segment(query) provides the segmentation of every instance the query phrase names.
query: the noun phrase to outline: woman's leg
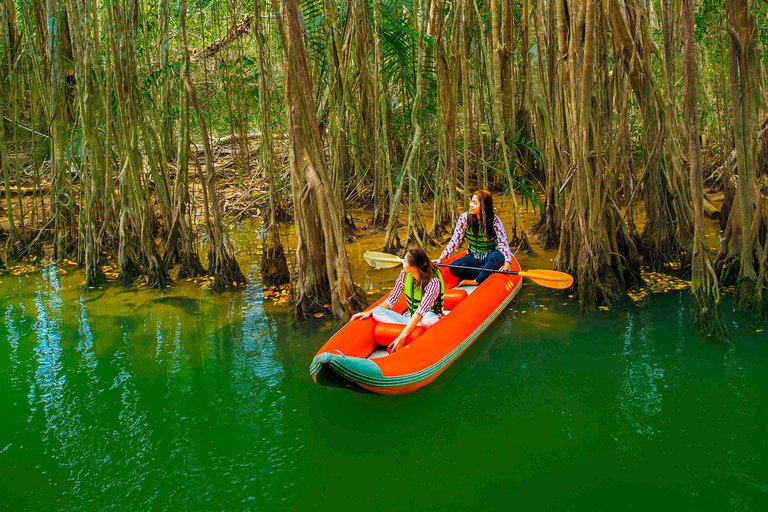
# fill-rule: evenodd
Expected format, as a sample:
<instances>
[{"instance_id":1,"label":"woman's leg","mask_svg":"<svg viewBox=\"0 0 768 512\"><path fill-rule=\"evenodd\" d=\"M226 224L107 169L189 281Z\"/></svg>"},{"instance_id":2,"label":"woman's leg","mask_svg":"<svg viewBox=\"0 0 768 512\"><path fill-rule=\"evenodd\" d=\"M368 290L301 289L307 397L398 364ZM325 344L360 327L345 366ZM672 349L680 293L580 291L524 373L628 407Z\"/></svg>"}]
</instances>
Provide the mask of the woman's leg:
<instances>
[{"instance_id":1,"label":"woman's leg","mask_svg":"<svg viewBox=\"0 0 768 512\"><path fill-rule=\"evenodd\" d=\"M497 270L503 266L504 262L504 257L502 253L498 250L494 250L489 253L485 258L483 265L483 269L493 270ZM492 274L491 272L480 272L475 280L480 284Z\"/></svg>"},{"instance_id":2,"label":"woman's leg","mask_svg":"<svg viewBox=\"0 0 768 512\"><path fill-rule=\"evenodd\" d=\"M377 322L392 323L396 324L407 325L410 320L409 315L400 314L382 306L378 306L373 309L373 317ZM418 325L428 328L437 323L440 319L440 317L432 311L428 311L422 318Z\"/></svg>"},{"instance_id":3,"label":"woman's leg","mask_svg":"<svg viewBox=\"0 0 768 512\"><path fill-rule=\"evenodd\" d=\"M454 265L458 266L467 267L482 268L483 264L479 261L469 254L451 262L450 265ZM479 273L477 270L473 270L454 268L449 268L451 274L463 280L475 280Z\"/></svg>"},{"instance_id":4,"label":"woman's leg","mask_svg":"<svg viewBox=\"0 0 768 512\"><path fill-rule=\"evenodd\" d=\"M419 323L419 325L426 328L430 328L440 320L440 317L432 311L427 311Z\"/></svg>"},{"instance_id":5,"label":"woman's leg","mask_svg":"<svg viewBox=\"0 0 768 512\"><path fill-rule=\"evenodd\" d=\"M399 324L406 325L410 320L409 316L400 314L382 306L378 306L373 309L373 317L377 322L381 322Z\"/></svg>"}]
</instances>

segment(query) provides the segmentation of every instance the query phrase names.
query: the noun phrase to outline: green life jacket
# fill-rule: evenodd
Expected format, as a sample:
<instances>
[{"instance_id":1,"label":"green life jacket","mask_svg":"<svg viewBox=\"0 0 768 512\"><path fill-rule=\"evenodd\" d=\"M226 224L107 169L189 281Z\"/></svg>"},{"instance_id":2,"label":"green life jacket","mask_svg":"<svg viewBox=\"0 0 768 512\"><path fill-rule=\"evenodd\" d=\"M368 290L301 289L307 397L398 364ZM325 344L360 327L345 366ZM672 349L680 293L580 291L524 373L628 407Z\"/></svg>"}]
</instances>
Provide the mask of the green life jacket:
<instances>
[{"instance_id":1,"label":"green life jacket","mask_svg":"<svg viewBox=\"0 0 768 512\"><path fill-rule=\"evenodd\" d=\"M415 277L408 271L405 276L404 287L408 311L411 316L417 311L422 299L422 286L416 287L415 284ZM444 294L444 282L441 274L439 271L435 274L439 277L440 285L439 294L432 307L431 310L441 316L443 312Z\"/></svg>"},{"instance_id":2,"label":"green life jacket","mask_svg":"<svg viewBox=\"0 0 768 512\"><path fill-rule=\"evenodd\" d=\"M496 249L496 238L490 239L485 237L483 226L478 226L477 235L474 234L467 221L464 235L467 242L470 253L479 254L486 254ZM472 215L470 211L467 215Z\"/></svg>"}]
</instances>

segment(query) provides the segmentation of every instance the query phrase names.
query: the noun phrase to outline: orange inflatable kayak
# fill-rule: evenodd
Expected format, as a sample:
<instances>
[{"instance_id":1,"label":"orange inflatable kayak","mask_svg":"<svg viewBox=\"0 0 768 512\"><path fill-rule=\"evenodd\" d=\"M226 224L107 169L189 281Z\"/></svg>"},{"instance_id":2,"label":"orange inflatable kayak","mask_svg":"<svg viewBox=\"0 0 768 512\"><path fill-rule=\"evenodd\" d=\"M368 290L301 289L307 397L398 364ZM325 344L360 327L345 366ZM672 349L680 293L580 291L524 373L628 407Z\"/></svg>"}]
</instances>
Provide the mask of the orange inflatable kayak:
<instances>
[{"instance_id":1,"label":"orange inflatable kayak","mask_svg":"<svg viewBox=\"0 0 768 512\"><path fill-rule=\"evenodd\" d=\"M444 310L448 313L436 324L427 330L417 326L409 336L405 347L391 354L387 354L386 348L402 330L403 325L378 322L372 318L350 321L337 332L319 351L311 363L310 371L315 382L325 382L339 378L380 394L402 394L412 392L432 382L476 340L511 302L522 286L522 279L519 275L493 274L477 287L457 287L459 279L452 275L447 268L441 267L445 288ZM393 310L402 313L406 307L404 294ZM520 271L519 263L514 258L510 270ZM371 309L386 300L385 296L368 308ZM459 254L444 263L449 263L464 254Z\"/></svg>"}]
</instances>

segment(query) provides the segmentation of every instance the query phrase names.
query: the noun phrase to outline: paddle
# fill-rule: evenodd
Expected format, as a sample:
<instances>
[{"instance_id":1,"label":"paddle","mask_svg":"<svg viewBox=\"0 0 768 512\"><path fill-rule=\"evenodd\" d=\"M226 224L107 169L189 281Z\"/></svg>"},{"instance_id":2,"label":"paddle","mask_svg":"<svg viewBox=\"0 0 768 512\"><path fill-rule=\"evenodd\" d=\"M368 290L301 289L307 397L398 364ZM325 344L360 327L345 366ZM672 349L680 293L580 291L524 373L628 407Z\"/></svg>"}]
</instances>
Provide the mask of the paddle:
<instances>
[{"instance_id":1,"label":"paddle","mask_svg":"<svg viewBox=\"0 0 768 512\"><path fill-rule=\"evenodd\" d=\"M460 266L440 263L435 265L450 268L456 268L506 274L517 275L525 277L542 286L555 289L565 289L571 286L573 282L573 277L566 273L556 271L548 270L510 271L481 269L482 268ZM378 268L390 268L402 263L403 259L391 254L373 251L366 251L363 256L366 262L373 267Z\"/></svg>"}]
</instances>

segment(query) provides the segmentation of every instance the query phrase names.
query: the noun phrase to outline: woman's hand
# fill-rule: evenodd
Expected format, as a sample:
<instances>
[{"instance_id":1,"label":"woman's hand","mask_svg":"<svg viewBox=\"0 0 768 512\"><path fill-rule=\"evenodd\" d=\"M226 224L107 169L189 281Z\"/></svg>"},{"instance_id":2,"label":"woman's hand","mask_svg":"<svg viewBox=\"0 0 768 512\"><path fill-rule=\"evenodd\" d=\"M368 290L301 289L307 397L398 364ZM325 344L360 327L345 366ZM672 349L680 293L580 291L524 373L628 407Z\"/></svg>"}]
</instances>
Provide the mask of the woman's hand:
<instances>
[{"instance_id":1,"label":"woman's hand","mask_svg":"<svg viewBox=\"0 0 768 512\"><path fill-rule=\"evenodd\" d=\"M509 271L511 264L511 262L507 261L505 261L503 265L500 269L500 270L505 271Z\"/></svg>"},{"instance_id":2,"label":"woman's hand","mask_svg":"<svg viewBox=\"0 0 768 512\"><path fill-rule=\"evenodd\" d=\"M372 310L367 310L369 311L365 311L354 314L351 318L350 321L357 319L363 320L364 319L371 317L373 312Z\"/></svg>"},{"instance_id":3,"label":"woman's hand","mask_svg":"<svg viewBox=\"0 0 768 512\"><path fill-rule=\"evenodd\" d=\"M434 261L432 262L438 264L442 262L442 258L440 257L437 258L431 261Z\"/></svg>"},{"instance_id":4,"label":"woman's hand","mask_svg":"<svg viewBox=\"0 0 768 512\"><path fill-rule=\"evenodd\" d=\"M401 333L388 347L390 349L390 353L393 353L403 347L404 345L403 341L408 337L406 336L405 336Z\"/></svg>"}]
</instances>

